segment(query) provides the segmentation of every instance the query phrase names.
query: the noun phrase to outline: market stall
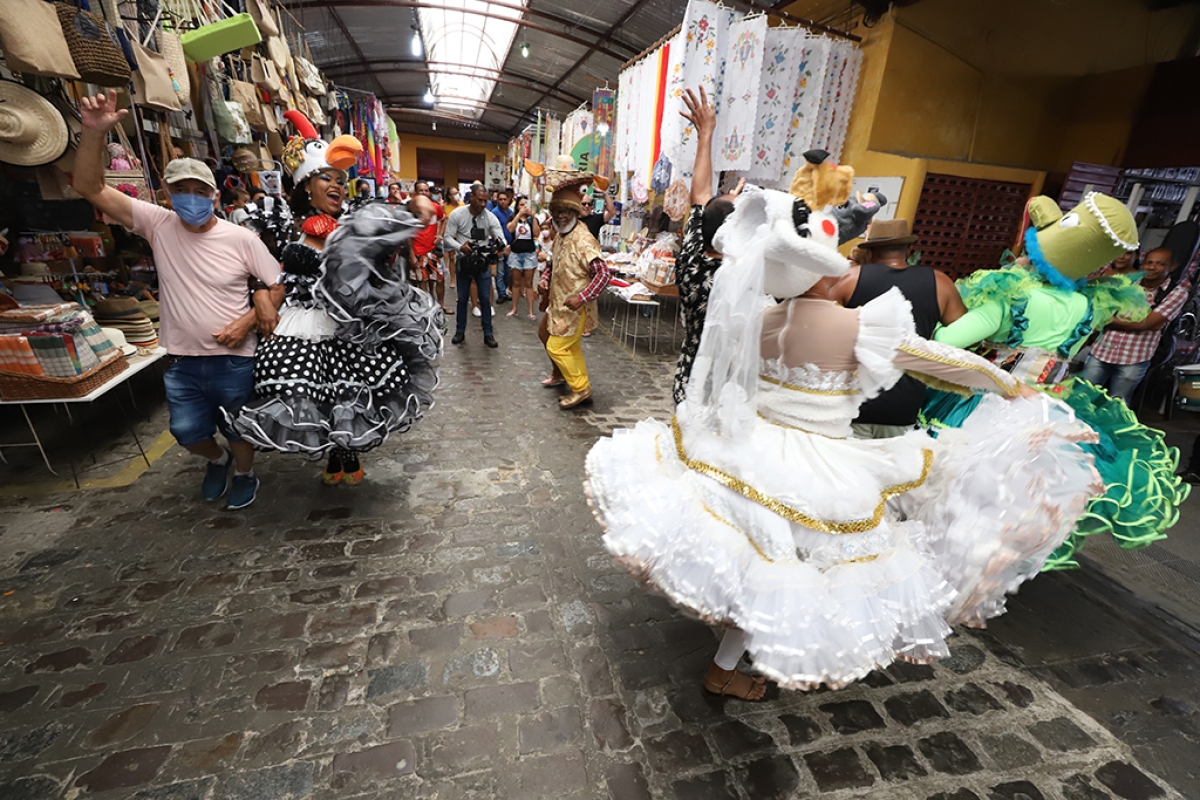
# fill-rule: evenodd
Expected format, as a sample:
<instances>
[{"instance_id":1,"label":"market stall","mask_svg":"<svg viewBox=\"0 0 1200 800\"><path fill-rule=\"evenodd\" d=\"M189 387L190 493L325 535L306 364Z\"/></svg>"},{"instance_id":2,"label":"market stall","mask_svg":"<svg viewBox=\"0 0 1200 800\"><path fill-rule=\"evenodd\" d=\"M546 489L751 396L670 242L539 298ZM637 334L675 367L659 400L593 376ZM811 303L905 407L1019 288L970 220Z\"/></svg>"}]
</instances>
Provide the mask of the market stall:
<instances>
[{"instance_id":1,"label":"market stall","mask_svg":"<svg viewBox=\"0 0 1200 800\"><path fill-rule=\"evenodd\" d=\"M127 115L108 140L105 183L140 201L169 205L162 179L167 163L184 156L202 160L212 169L221 190L221 212L230 217L238 190L262 191L282 204L291 188L278 160L293 129L284 112L297 109L330 137L348 132L365 145L351 176L382 192L399 167L397 130L374 94L336 87L314 66L304 27L288 11L266 0L150 0L106 0L91 6L33 0L0 0L0 405L19 405L33 441L5 444L37 447L47 467L54 473L28 409L29 405L91 403L124 384L137 404L129 377L156 364L165 354L158 345L158 279L153 251L146 242L106 219L72 189L82 98L113 90Z\"/></svg>"}]
</instances>

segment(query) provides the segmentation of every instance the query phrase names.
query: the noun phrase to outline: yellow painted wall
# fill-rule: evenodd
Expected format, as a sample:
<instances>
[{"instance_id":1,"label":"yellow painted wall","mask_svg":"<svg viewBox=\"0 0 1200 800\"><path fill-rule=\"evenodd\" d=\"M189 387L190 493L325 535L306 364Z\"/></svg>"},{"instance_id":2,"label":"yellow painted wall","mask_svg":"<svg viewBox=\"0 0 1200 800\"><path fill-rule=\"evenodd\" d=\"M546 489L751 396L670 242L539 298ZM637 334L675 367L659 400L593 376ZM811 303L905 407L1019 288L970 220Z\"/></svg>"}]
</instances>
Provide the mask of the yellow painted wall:
<instances>
[{"instance_id":1,"label":"yellow painted wall","mask_svg":"<svg viewBox=\"0 0 1200 800\"><path fill-rule=\"evenodd\" d=\"M451 153L482 153L487 161L497 156L504 159L506 145L407 133L401 133L400 138L400 170L395 177L401 180L413 180L417 179L417 148L444 151ZM455 178L457 171L457 161L453 165L455 176L450 175L451 166L447 157L443 162L447 172L447 179Z\"/></svg>"}]
</instances>

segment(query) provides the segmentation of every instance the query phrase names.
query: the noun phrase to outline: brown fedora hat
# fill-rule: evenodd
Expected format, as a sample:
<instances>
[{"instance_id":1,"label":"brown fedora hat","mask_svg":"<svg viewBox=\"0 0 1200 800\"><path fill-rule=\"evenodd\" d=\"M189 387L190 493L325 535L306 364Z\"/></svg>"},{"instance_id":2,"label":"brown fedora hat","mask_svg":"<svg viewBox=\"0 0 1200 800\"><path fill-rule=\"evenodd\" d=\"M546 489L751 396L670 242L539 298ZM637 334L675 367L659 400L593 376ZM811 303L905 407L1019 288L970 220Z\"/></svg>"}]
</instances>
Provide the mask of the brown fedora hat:
<instances>
[{"instance_id":1,"label":"brown fedora hat","mask_svg":"<svg viewBox=\"0 0 1200 800\"><path fill-rule=\"evenodd\" d=\"M865 240L859 243L859 246L868 248L873 247L909 245L917 241L917 237L911 233L909 221L905 219L894 219L892 220L876 220L871 223L867 231Z\"/></svg>"}]
</instances>

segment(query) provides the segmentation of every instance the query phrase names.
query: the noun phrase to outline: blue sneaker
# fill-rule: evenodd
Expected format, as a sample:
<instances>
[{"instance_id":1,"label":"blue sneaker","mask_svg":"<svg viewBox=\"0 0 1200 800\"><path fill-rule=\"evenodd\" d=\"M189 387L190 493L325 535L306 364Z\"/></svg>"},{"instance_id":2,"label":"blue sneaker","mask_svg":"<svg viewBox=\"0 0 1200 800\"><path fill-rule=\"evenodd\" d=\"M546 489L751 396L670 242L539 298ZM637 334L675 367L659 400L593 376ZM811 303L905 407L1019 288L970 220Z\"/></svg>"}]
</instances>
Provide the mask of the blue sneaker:
<instances>
[{"instance_id":1,"label":"blue sneaker","mask_svg":"<svg viewBox=\"0 0 1200 800\"><path fill-rule=\"evenodd\" d=\"M229 509L234 510L247 507L255 501L260 482L255 474L251 473L247 475L234 475L231 485L229 497L225 506Z\"/></svg>"},{"instance_id":2,"label":"blue sneaker","mask_svg":"<svg viewBox=\"0 0 1200 800\"><path fill-rule=\"evenodd\" d=\"M226 450L225 463L221 464L208 463L202 487L202 492L205 499L211 501L221 498L227 492L229 474L233 464L232 451Z\"/></svg>"}]
</instances>

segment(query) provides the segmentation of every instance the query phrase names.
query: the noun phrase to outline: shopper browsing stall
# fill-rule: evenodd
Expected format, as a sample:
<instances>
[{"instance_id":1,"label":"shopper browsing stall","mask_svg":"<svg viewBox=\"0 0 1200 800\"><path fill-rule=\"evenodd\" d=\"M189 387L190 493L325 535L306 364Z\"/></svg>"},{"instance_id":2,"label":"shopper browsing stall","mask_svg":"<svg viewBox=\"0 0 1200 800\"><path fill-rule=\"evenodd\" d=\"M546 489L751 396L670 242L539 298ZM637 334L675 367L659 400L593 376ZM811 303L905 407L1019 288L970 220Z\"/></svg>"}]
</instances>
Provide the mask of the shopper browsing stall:
<instances>
[{"instance_id":1,"label":"shopper browsing stall","mask_svg":"<svg viewBox=\"0 0 1200 800\"><path fill-rule=\"evenodd\" d=\"M161 340L172 360L164 378L172 433L184 448L209 460L202 488L204 496L212 501L228 493L227 508L242 508L254 502L260 482L253 472L254 448L227 424L221 412L235 412L254 395L255 316L247 291L247 280L254 277L266 285L276 307L282 300L279 265L253 232L214 217L218 199L217 184L209 167L188 157L169 162L162 177L170 195L173 211L135 200L104 183L102 165L107 136L129 112L116 109L116 91L81 100L82 129L74 174L76 190L99 210L147 240L153 249L160 282ZM219 426L229 445L223 449L214 438Z\"/></svg>"}]
</instances>

